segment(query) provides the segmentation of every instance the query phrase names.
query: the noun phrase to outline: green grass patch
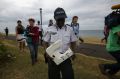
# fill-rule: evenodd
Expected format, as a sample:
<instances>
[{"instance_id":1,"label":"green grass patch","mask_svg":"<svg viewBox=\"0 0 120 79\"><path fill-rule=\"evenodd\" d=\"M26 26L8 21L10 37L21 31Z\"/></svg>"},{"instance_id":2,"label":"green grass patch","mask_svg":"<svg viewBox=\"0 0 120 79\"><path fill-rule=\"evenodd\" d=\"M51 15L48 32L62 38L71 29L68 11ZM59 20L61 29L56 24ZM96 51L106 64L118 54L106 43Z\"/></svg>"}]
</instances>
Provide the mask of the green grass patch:
<instances>
[{"instance_id":1,"label":"green grass patch","mask_svg":"<svg viewBox=\"0 0 120 79\"><path fill-rule=\"evenodd\" d=\"M44 63L44 55L43 57L44 50L41 46L39 49L39 62L34 66L31 65L30 54L27 48L26 48L25 52L21 53L20 54L17 48L17 43L13 41L10 41L6 40L3 42L7 45L8 44L7 48L15 57L13 62L7 63L7 65L4 65L6 66L0 68L1 76L0 74L0 79L48 79L47 68L47 64ZM105 61L100 59L84 56L85 55L76 54L76 58L75 61L71 62L73 63L74 72L75 76L75 79L108 79L108 78L102 75L99 70L98 65L98 64L103 63L111 63L114 61ZM118 77L120 77L120 75L118 72Z\"/></svg>"}]
</instances>

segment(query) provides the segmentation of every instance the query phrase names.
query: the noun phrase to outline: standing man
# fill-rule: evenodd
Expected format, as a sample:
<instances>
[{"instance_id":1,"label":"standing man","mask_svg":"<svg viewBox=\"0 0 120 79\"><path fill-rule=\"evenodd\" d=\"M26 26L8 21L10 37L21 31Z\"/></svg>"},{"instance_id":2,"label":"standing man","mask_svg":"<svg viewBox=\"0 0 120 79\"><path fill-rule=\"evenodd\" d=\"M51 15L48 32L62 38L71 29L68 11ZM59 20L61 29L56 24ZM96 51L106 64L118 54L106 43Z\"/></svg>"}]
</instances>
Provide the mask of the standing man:
<instances>
[{"instance_id":1,"label":"standing man","mask_svg":"<svg viewBox=\"0 0 120 79\"><path fill-rule=\"evenodd\" d=\"M53 20L51 19L50 18L48 27L53 26Z\"/></svg>"},{"instance_id":2,"label":"standing man","mask_svg":"<svg viewBox=\"0 0 120 79\"><path fill-rule=\"evenodd\" d=\"M7 26L5 29L6 36L8 36L9 30Z\"/></svg>"},{"instance_id":3,"label":"standing man","mask_svg":"<svg viewBox=\"0 0 120 79\"><path fill-rule=\"evenodd\" d=\"M72 19L72 21L71 26L75 34L79 40L83 43L84 41L79 35L79 30L80 32L78 20L78 16L74 16Z\"/></svg>"},{"instance_id":4,"label":"standing man","mask_svg":"<svg viewBox=\"0 0 120 79\"><path fill-rule=\"evenodd\" d=\"M31 56L32 64L33 66L38 60L38 52L39 38L39 27L37 26L35 26L35 20L32 18L31 18L27 21L29 21L29 25L26 29L25 34L26 38L27 36L26 41L27 41L30 52Z\"/></svg>"},{"instance_id":5,"label":"standing man","mask_svg":"<svg viewBox=\"0 0 120 79\"><path fill-rule=\"evenodd\" d=\"M69 49L67 48L71 47L72 50L75 51L75 46L76 46L75 44L77 43L75 43L77 39L77 38L74 33L70 26L65 25L65 18L67 18L67 16L64 10L65 9L59 8L57 8L54 13L54 17L56 21L56 24L50 27L48 27L48 31L45 37L44 38L45 44L45 48L46 48L50 45L54 43L58 40L62 40L62 45L60 49L57 50L60 50L60 53L63 53ZM60 65L56 65L52 59L46 54L46 56L48 60L48 73L49 79L61 79L61 75L62 77L62 79L74 79L74 74L71 61L70 58L66 60L62 63Z\"/></svg>"}]
</instances>

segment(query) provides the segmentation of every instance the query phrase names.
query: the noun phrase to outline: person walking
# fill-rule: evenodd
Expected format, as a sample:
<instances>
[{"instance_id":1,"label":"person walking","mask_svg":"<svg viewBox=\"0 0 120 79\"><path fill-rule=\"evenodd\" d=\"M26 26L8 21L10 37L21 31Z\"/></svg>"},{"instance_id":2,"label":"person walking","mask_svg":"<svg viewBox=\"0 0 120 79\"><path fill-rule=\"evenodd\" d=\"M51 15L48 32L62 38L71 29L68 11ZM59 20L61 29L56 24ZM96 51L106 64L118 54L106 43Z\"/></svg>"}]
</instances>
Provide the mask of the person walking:
<instances>
[{"instance_id":1,"label":"person walking","mask_svg":"<svg viewBox=\"0 0 120 79\"><path fill-rule=\"evenodd\" d=\"M76 44L75 42L77 41L77 38L74 33L72 29L67 25L65 25L65 18L67 18L67 16L63 8L57 8L54 13L54 17L56 21L56 24L52 26L48 27L48 30L46 36L44 37L45 47L46 48L57 41L58 40L62 40L62 45L60 49L57 50L60 50L60 53L63 53L67 51L70 46L74 52L75 50L75 45L76 47L75 43ZM69 58L63 62L59 65L56 65L54 61L47 55L47 52L46 54L46 58L48 59L47 63L48 61L48 78L51 79L74 79L74 74L72 66L71 59ZM73 58L75 57L74 55Z\"/></svg>"},{"instance_id":2,"label":"person walking","mask_svg":"<svg viewBox=\"0 0 120 79\"><path fill-rule=\"evenodd\" d=\"M24 52L25 46L25 40L24 33L25 29L23 25L22 26L22 22L23 21L19 20L17 22L16 30L15 28L16 34L16 38L18 42L19 47L19 51L22 52Z\"/></svg>"},{"instance_id":3,"label":"person walking","mask_svg":"<svg viewBox=\"0 0 120 79\"><path fill-rule=\"evenodd\" d=\"M38 52L39 38L39 27L37 26L35 26L35 20L32 18L31 18L27 21L29 21L29 24L26 29L25 34L27 43L30 51L31 57L32 65L36 65L35 64L38 60Z\"/></svg>"},{"instance_id":4,"label":"person walking","mask_svg":"<svg viewBox=\"0 0 120 79\"><path fill-rule=\"evenodd\" d=\"M114 57L116 61L116 63L110 64L100 64L99 67L102 73L103 74L108 76L112 78L112 76L113 78L115 74L119 71L120 71L120 25L115 26L117 27L113 27L110 29L108 38L106 48L110 55L112 55L112 57Z\"/></svg>"},{"instance_id":5,"label":"person walking","mask_svg":"<svg viewBox=\"0 0 120 79\"><path fill-rule=\"evenodd\" d=\"M74 16L72 19L71 26L75 34L79 40L83 43L84 41L79 35L80 31L79 26L80 28L78 21L78 16Z\"/></svg>"}]
</instances>

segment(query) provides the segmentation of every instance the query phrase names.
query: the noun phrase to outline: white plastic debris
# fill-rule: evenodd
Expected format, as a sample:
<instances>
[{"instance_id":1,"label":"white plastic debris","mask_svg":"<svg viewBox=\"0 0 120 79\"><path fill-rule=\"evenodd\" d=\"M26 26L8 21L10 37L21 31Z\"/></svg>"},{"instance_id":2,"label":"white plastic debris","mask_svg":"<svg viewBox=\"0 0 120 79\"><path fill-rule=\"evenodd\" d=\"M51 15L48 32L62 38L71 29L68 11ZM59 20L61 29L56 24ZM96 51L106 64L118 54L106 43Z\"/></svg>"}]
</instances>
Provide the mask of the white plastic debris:
<instances>
[{"instance_id":1,"label":"white plastic debris","mask_svg":"<svg viewBox=\"0 0 120 79\"><path fill-rule=\"evenodd\" d=\"M46 49L47 54L51 57L56 64L57 65L61 64L63 62L67 59L71 57L73 54L72 50L69 48L65 53L61 54L59 51L59 50L61 46L61 40L59 40L57 41L51 45Z\"/></svg>"}]
</instances>

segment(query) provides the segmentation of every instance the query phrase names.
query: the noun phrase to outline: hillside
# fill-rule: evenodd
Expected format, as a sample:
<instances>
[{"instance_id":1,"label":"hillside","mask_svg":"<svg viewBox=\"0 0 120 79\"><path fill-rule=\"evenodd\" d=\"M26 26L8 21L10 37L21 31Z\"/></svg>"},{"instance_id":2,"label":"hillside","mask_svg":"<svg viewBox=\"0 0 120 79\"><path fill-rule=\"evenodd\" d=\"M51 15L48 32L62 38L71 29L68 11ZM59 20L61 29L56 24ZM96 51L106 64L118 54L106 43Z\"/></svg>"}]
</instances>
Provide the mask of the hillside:
<instances>
[{"instance_id":1,"label":"hillside","mask_svg":"<svg viewBox=\"0 0 120 79\"><path fill-rule=\"evenodd\" d=\"M20 53L18 51L16 42L11 40L3 40L2 42L5 46L8 51L9 49L9 52L11 52L13 56L13 60L9 62L9 61L5 64L3 64L1 63L2 66L0 68L0 79L47 79L48 75L47 77L47 64L44 63L44 60L43 55L44 51L42 47L40 47L39 54L39 61L35 66L31 66L30 61L30 57L28 56L30 56L27 48L26 47L26 52ZM77 57L76 58L74 62L73 60L73 66L75 75L75 79L108 79L108 78L102 75L99 70L98 65L98 64L103 63L107 63L105 62L109 63L114 61L109 61L101 59L100 59L93 57L87 56L80 54L76 54ZM118 73L115 79L120 79L120 73Z\"/></svg>"}]
</instances>

